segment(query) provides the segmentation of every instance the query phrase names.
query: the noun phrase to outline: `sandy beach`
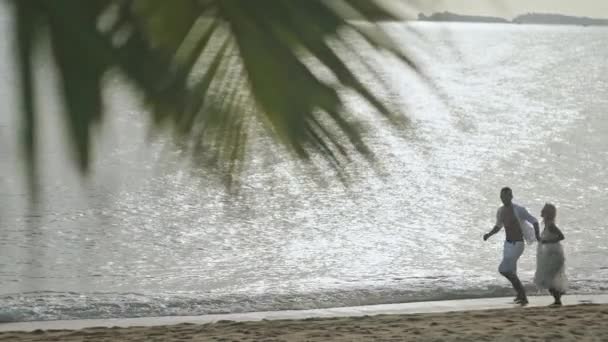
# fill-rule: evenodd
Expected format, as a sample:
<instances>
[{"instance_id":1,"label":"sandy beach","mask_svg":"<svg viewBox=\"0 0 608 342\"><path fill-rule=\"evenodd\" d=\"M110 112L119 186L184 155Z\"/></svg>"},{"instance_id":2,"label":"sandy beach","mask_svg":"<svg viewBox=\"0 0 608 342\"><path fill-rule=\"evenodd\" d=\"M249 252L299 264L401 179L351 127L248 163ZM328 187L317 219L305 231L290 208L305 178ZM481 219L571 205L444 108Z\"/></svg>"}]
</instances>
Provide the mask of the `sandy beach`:
<instances>
[{"instance_id":1,"label":"sandy beach","mask_svg":"<svg viewBox=\"0 0 608 342\"><path fill-rule=\"evenodd\" d=\"M313 318L294 320L269 320L249 322L222 321L202 325L187 323L172 325L121 328L117 327L95 327L78 330L37 330L29 332L0 332L0 341L22 342L29 341L125 341L129 342L140 341L331 341L534 341L608 341L608 304L582 304L558 308L544 307L534 307L472 311L351 317Z\"/></svg>"}]
</instances>

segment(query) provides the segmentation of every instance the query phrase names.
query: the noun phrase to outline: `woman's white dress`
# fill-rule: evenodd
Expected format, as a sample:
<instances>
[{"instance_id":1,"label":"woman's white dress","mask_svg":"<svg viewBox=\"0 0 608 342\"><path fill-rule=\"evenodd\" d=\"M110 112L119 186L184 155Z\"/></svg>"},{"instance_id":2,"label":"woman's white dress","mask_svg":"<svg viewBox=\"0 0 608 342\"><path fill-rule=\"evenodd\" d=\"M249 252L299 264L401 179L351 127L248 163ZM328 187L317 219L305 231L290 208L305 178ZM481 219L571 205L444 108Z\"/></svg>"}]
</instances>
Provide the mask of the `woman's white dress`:
<instances>
[{"instance_id":1,"label":"woman's white dress","mask_svg":"<svg viewBox=\"0 0 608 342\"><path fill-rule=\"evenodd\" d=\"M537 265L534 282L539 289L554 289L563 292L567 289L567 278L565 272L565 258L563 248L560 242L554 243L539 243L537 250ZM541 235L541 240L552 240L556 238L556 234L551 232L546 226Z\"/></svg>"}]
</instances>

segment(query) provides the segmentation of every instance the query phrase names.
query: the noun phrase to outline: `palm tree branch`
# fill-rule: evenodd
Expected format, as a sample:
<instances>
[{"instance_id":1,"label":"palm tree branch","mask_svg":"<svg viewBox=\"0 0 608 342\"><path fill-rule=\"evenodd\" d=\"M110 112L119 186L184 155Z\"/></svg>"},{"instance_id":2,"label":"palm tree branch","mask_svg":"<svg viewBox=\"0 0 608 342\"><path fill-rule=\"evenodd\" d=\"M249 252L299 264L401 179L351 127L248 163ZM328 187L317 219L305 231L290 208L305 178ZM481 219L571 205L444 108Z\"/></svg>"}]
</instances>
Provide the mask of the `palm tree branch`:
<instances>
[{"instance_id":1,"label":"palm tree branch","mask_svg":"<svg viewBox=\"0 0 608 342\"><path fill-rule=\"evenodd\" d=\"M416 65L381 31L372 33L348 21L325 0L183 0L170 2L165 0L59 0L52 1L12 0L17 10L18 59L21 71L24 120L24 138L29 164L34 168L36 130L31 49L37 30L46 27L50 35L53 58L58 66L66 117L79 167L84 173L90 164L91 130L103 117L102 80L108 70L116 68L141 91L151 108L150 114L158 127L170 122L176 136L197 152L229 162L231 170L238 168L239 159L244 157L249 120L257 120L270 129L271 136L307 161L312 153L320 153L336 168L341 167L340 158L348 158L350 144L359 153L373 160L373 153L366 145L356 118L347 113L339 92L348 87L385 116L396 117L395 113L366 86L347 62L356 62L371 68L361 56L344 48L348 43L339 33L347 27L377 49L385 49L416 70ZM334 0L350 7L368 20L377 17L389 18L391 14L371 0ZM337 77L339 84L326 84L315 75L314 68L303 63L303 51L308 53ZM108 26L100 25L101 17L109 20ZM37 15L44 20L33 20Z\"/></svg>"}]
</instances>

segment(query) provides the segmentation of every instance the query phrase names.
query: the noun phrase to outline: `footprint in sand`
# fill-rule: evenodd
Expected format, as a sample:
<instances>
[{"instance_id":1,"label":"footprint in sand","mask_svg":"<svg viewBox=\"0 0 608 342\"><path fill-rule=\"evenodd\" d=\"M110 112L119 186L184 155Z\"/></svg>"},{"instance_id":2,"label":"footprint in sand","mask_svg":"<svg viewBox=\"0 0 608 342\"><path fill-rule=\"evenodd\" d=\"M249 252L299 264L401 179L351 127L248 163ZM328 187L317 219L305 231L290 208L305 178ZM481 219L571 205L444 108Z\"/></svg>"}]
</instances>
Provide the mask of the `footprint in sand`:
<instances>
[{"instance_id":1,"label":"footprint in sand","mask_svg":"<svg viewBox=\"0 0 608 342\"><path fill-rule=\"evenodd\" d=\"M582 331L573 329L569 331L571 332L570 333L577 336L583 336L586 334Z\"/></svg>"}]
</instances>

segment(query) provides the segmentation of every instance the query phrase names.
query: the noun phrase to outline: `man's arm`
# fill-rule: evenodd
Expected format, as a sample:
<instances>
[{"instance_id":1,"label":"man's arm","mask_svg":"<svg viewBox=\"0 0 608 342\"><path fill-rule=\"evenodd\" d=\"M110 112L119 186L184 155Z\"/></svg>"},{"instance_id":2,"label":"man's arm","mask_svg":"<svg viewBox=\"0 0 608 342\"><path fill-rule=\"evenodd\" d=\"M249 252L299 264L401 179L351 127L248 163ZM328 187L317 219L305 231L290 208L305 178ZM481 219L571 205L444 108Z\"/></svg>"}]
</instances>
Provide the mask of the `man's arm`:
<instances>
[{"instance_id":1,"label":"man's arm","mask_svg":"<svg viewBox=\"0 0 608 342\"><path fill-rule=\"evenodd\" d=\"M541 240L540 233L539 223L538 222L534 222L533 225L535 233L536 240L539 241Z\"/></svg>"},{"instance_id":2,"label":"man's arm","mask_svg":"<svg viewBox=\"0 0 608 342\"><path fill-rule=\"evenodd\" d=\"M540 242L540 229L538 220L527 211L527 209L522 207L523 217L526 221L532 224L534 228L536 240Z\"/></svg>"},{"instance_id":3,"label":"man's arm","mask_svg":"<svg viewBox=\"0 0 608 342\"><path fill-rule=\"evenodd\" d=\"M491 231L483 236L484 241L488 240L488 238L497 233L502 229L502 226L498 225L495 225Z\"/></svg>"},{"instance_id":4,"label":"man's arm","mask_svg":"<svg viewBox=\"0 0 608 342\"><path fill-rule=\"evenodd\" d=\"M500 231L503 226L502 215L502 207L497 210L496 217L496 221L495 225L491 231L483 236L484 241L485 241L490 237Z\"/></svg>"}]
</instances>

